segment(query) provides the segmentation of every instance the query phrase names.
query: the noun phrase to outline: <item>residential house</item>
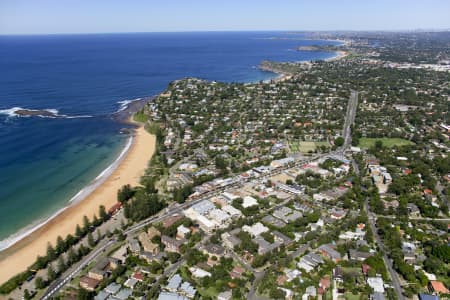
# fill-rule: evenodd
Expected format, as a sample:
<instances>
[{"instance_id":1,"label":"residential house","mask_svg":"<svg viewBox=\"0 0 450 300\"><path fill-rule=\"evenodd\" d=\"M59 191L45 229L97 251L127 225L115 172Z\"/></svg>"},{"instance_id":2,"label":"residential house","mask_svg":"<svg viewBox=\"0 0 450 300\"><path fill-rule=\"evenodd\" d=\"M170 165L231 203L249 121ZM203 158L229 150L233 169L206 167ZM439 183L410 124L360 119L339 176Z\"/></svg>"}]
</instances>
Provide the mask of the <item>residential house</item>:
<instances>
[{"instance_id":1,"label":"residential house","mask_svg":"<svg viewBox=\"0 0 450 300\"><path fill-rule=\"evenodd\" d=\"M80 282L79 283L81 288L82 288L89 291L94 291L97 287L101 281L101 280L96 279L88 276L84 276L80 278Z\"/></svg>"},{"instance_id":2,"label":"residential house","mask_svg":"<svg viewBox=\"0 0 450 300\"><path fill-rule=\"evenodd\" d=\"M128 244L128 247L131 253L135 255L138 255L140 252L141 251L139 243L136 239L131 239Z\"/></svg>"},{"instance_id":3,"label":"residential house","mask_svg":"<svg viewBox=\"0 0 450 300\"><path fill-rule=\"evenodd\" d=\"M100 260L88 273L89 277L100 281L109 276L109 275L113 269L115 269L116 264L111 264L111 261L107 258Z\"/></svg>"},{"instance_id":4,"label":"residential house","mask_svg":"<svg viewBox=\"0 0 450 300\"><path fill-rule=\"evenodd\" d=\"M230 249L235 249L233 248L240 245L242 241L237 237L227 232L226 232L221 235L222 241L225 246Z\"/></svg>"},{"instance_id":5,"label":"residential house","mask_svg":"<svg viewBox=\"0 0 450 300\"><path fill-rule=\"evenodd\" d=\"M256 237L265 232L269 232L269 228L263 225L262 223L258 222L251 226L245 225L242 228L243 231L248 232L251 236Z\"/></svg>"},{"instance_id":6,"label":"residential house","mask_svg":"<svg viewBox=\"0 0 450 300\"><path fill-rule=\"evenodd\" d=\"M170 216L163 220L162 225L165 228L167 228L171 226L180 220L183 219L183 216L178 214L173 214L175 215Z\"/></svg>"},{"instance_id":7,"label":"residential house","mask_svg":"<svg viewBox=\"0 0 450 300\"><path fill-rule=\"evenodd\" d=\"M159 294L158 300L188 300L189 298L183 296L178 294L179 293L169 292L164 292L164 291Z\"/></svg>"},{"instance_id":8,"label":"residential house","mask_svg":"<svg viewBox=\"0 0 450 300\"><path fill-rule=\"evenodd\" d=\"M385 300L385 297L383 293L378 292L374 292L370 297L371 300Z\"/></svg>"},{"instance_id":9,"label":"residential house","mask_svg":"<svg viewBox=\"0 0 450 300\"><path fill-rule=\"evenodd\" d=\"M374 291L375 292L384 293L384 283L382 278L380 277L368 277L367 279L367 283Z\"/></svg>"},{"instance_id":10,"label":"residential house","mask_svg":"<svg viewBox=\"0 0 450 300\"><path fill-rule=\"evenodd\" d=\"M117 293L121 288L121 285L114 282L112 283L110 283L104 290L108 293L113 295Z\"/></svg>"},{"instance_id":11,"label":"residential house","mask_svg":"<svg viewBox=\"0 0 450 300\"><path fill-rule=\"evenodd\" d=\"M177 240L165 235L164 234L161 238L161 242L165 245L165 251L179 253L181 249L181 247L185 242L185 240Z\"/></svg>"},{"instance_id":12,"label":"residential house","mask_svg":"<svg viewBox=\"0 0 450 300\"><path fill-rule=\"evenodd\" d=\"M256 199L250 196L245 196L243 199L242 207L245 208L251 207L257 205L258 205L258 203Z\"/></svg>"},{"instance_id":13,"label":"residential house","mask_svg":"<svg viewBox=\"0 0 450 300\"><path fill-rule=\"evenodd\" d=\"M440 300L439 296L435 295L431 295L422 293L420 294L419 295L419 300Z\"/></svg>"},{"instance_id":14,"label":"residential house","mask_svg":"<svg viewBox=\"0 0 450 300\"><path fill-rule=\"evenodd\" d=\"M433 281L434 280L430 281L428 286L429 290L431 293L442 294L449 294L449 291L443 282L435 280Z\"/></svg>"},{"instance_id":15,"label":"residential house","mask_svg":"<svg viewBox=\"0 0 450 300\"><path fill-rule=\"evenodd\" d=\"M335 250L335 246L331 244L325 244L318 247L318 249L323 256L328 258L334 261L335 262L339 262L342 258L341 254Z\"/></svg>"},{"instance_id":16,"label":"residential house","mask_svg":"<svg viewBox=\"0 0 450 300\"><path fill-rule=\"evenodd\" d=\"M352 260L363 261L372 256L374 256L374 253L358 251L353 249L350 249L349 252L349 259Z\"/></svg>"},{"instance_id":17,"label":"residential house","mask_svg":"<svg viewBox=\"0 0 450 300\"><path fill-rule=\"evenodd\" d=\"M213 256L219 258L224 256L226 252L225 248L219 245L215 244L208 244L202 248L204 254L206 254L212 257Z\"/></svg>"},{"instance_id":18,"label":"residential house","mask_svg":"<svg viewBox=\"0 0 450 300\"><path fill-rule=\"evenodd\" d=\"M181 225L177 227L177 230L176 239L181 240L185 239L187 235L191 232L189 228L185 227L184 225Z\"/></svg>"},{"instance_id":19,"label":"residential house","mask_svg":"<svg viewBox=\"0 0 450 300\"><path fill-rule=\"evenodd\" d=\"M179 274L176 274L170 278L166 287L167 290L172 292L176 292L180 286L182 282L182 278L181 277Z\"/></svg>"},{"instance_id":20,"label":"residential house","mask_svg":"<svg viewBox=\"0 0 450 300\"><path fill-rule=\"evenodd\" d=\"M152 242L152 238L160 235L159 231L156 230L157 234L150 229L154 227L148 228L150 232L151 230L151 234L144 232L140 233L138 237L139 240L145 252L149 252L153 255L157 255L159 252L159 245Z\"/></svg>"},{"instance_id":21,"label":"residential house","mask_svg":"<svg viewBox=\"0 0 450 300\"><path fill-rule=\"evenodd\" d=\"M319 287L318 292L321 296L322 295L329 289L331 285L331 281L329 276L324 276L326 277L321 278L319 282Z\"/></svg>"},{"instance_id":22,"label":"residential house","mask_svg":"<svg viewBox=\"0 0 450 300\"><path fill-rule=\"evenodd\" d=\"M218 293L217 299L220 300L231 300L232 298L232 292L229 290L223 292L219 294Z\"/></svg>"}]
</instances>

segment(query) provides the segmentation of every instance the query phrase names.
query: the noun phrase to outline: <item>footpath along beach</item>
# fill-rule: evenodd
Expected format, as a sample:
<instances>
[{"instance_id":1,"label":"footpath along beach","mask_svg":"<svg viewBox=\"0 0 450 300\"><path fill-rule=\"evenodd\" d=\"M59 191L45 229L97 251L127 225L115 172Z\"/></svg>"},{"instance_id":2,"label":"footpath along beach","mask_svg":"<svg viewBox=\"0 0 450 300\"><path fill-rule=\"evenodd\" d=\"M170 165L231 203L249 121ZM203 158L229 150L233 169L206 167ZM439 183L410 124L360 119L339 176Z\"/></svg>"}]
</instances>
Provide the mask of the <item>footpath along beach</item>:
<instances>
[{"instance_id":1,"label":"footpath along beach","mask_svg":"<svg viewBox=\"0 0 450 300\"><path fill-rule=\"evenodd\" d=\"M0 252L0 283L4 282L14 275L24 270L35 262L37 255L45 255L48 243L55 245L58 236L66 237L69 234L74 234L76 225L82 223L83 216L88 216L91 221L95 213L98 215L99 206L103 205L108 209L114 205L117 201L117 190L126 184L134 185L138 185L141 177L144 173L147 167L149 161L155 150L156 137L145 130L142 125L134 129L132 143L128 151L114 170L111 170L110 176L84 199L73 204L58 215L49 221L43 226L4 251Z\"/></svg>"}]
</instances>

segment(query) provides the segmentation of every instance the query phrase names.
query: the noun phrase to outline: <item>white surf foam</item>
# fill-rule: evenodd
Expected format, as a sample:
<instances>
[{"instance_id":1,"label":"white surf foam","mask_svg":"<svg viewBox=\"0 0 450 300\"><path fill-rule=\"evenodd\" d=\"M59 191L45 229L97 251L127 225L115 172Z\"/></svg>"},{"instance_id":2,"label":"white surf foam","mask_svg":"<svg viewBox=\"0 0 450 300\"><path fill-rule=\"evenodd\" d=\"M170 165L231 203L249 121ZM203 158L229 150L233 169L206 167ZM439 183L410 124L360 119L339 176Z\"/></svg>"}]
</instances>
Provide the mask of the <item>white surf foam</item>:
<instances>
[{"instance_id":1,"label":"white surf foam","mask_svg":"<svg viewBox=\"0 0 450 300\"><path fill-rule=\"evenodd\" d=\"M131 135L130 137L127 142L127 143L122 151L114 162L98 175L95 179L96 180L106 176L109 176L112 172L118 165L129 150L133 142L133 138Z\"/></svg>"},{"instance_id":2,"label":"white surf foam","mask_svg":"<svg viewBox=\"0 0 450 300\"><path fill-rule=\"evenodd\" d=\"M116 160L103 171L87 186L82 189L70 199L68 205L60 209L48 218L43 220L39 220L16 233L0 241L0 251L4 250L10 247L16 243L34 232L40 228L45 225L64 211L71 206L83 200L88 196L94 191L109 178L113 172L119 165L130 149L132 145L134 140L133 136L130 136L124 148L119 155Z\"/></svg>"},{"instance_id":3,"label":"white surf foam","mask_svg":"<svg viewBox=\"0 0 450 300\"><path fill-rule=\"evenodd\" d=\"M142 100L144 98L135 98L137 99L127 100L120 101L116 102L121 105L120 106L118 110L117 109L116 113L119 112L123 111L128 108L129 104L133 103L133 102Z\"/></svg>"},{"instance_id":4,"label":"white surf foam","mask_svg":"<svg viewBox=\"0 0 450 300\"><path fill-rule=\"evenodd\" d=\"M63 114L59 114L59 110L51 108L39 110L19 107L12 107L12 108L0 110L0 114L6 115L9 117L33 117L30 115L22 115L17 113L17 111L24 110L32 112L44 111L48 112L52 114L52 116L42 115L34 115L32 116L43 118L65 118L69 119L80 118L90 118L93 116L87 115L78 115L72 116Z\"/></svg>"}]
</instances>

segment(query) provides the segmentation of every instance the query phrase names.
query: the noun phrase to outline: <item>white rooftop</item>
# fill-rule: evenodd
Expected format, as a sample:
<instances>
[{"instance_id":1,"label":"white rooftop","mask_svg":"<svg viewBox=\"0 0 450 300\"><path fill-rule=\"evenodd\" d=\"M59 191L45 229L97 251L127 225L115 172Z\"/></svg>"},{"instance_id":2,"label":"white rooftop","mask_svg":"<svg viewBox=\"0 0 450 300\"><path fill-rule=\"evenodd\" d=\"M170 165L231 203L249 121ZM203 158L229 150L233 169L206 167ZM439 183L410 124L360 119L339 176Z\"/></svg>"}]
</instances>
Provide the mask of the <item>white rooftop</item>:
<instances>
[{"instance_id":1,"label":"white rooftop","mask_svg":"<svg viewBox=\"0 0 450 300\"><path fill-rule=\"evenodd\" d=\"M211 218L219 223L221 223L225 222L230 219L230 215L228 215L225 211L218 209L213 209L209 214L210 218Z\"/></svg>"},{"instance_id":2,"label":"white rooftop","mask_svg":"<svg viewBox=\"0 0 450 300\"><path fill-rule=\"evenodd\" d=\"M211 277L211 273L204 270L200 268L194 267L192 267L188 270L193 274L191 275L197 278Z\"/></svg>"},{"instance_id":3,"label":"white rooftop","mask_svg":"<svg viewBox=\"0 0 450 300\"><path fill-rule=\"evenodd\" d=\"M210 211L210 210L215 209L215 205L210 201L208 200L204 200L192 206L191 208L199 214L205 214Z\"/></svg>"},{"instance_id":4,"label":"white rooftop","mask_svg":"<svg viewBox=\"0 0 450 300\"><path fill-rule=\"evenodd\" d=\"M223 206L221 209L233 217L234 216L241 216L242 214L243 213L239 210L230 205L225 205L227 206Z\"/></svg>"},{"instance_id":5,"label":"white rooftop","mask_svg":"<svg viewBox=\"0 0 450 300\"><path fill-rule=\"evenodd\" d=\"M367 284L372 288L373 288L375 292L384 293L384 283L382 278L380 277L369 277L367 280Z\"/></svg>"},{"instance_id":6,"label":"white rooftop","mask_svg":"<svg viewBox=\"0 0 450 300\"><path fill-rule=\"evenodd\" d=\"M224 192L222 195L229 200L233 200L238 198L240 197L236 195L228 192Z\"/></svg>"},{"instance_id":7,"label":"white rooftop","mask_svg":"<svg viewBox=\"0 0 450 300\"><path fill-rule=\"evenodd\" d=\"M250 196L247 196L243 198L243 202L242 206L245 208L247 208L258 204L257 200L254 198Z\"/></svg>"},{"instance_id":8,"label":"white rooftop","mask_svg":"<svg viewBox=\"0 0 450 300\"><path fill-rule=\"evenodd\" d=\"M254 236L258 236L263 233L269 231L269 228L263 225L263 224L259 222L251 226L245 225L242 228L242 230Z\"/></svg>"}]
</instances>

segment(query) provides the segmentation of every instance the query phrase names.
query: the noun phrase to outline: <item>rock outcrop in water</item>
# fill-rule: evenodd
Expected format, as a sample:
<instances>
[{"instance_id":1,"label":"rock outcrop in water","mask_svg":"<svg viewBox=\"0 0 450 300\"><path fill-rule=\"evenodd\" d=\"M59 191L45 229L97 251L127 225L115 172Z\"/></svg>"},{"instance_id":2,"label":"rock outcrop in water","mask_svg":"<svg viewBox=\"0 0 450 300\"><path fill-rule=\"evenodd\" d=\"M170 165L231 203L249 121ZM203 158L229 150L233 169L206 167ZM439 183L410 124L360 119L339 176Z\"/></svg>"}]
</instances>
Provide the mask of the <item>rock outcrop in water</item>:
<instances>
[{"instance_id":1,"label":"rock outcrop in water","mask_svg":"<svg viewBox=\"0 0 450 300\"><path fill-rule=\"evenodd\" d=\"M47 117L55 118L62 117L58 115L58 114L48 110L34 110L24 109L20 109L15 111L15 114L19 116L28 116Z\"/></svg>"}]
</instances>

